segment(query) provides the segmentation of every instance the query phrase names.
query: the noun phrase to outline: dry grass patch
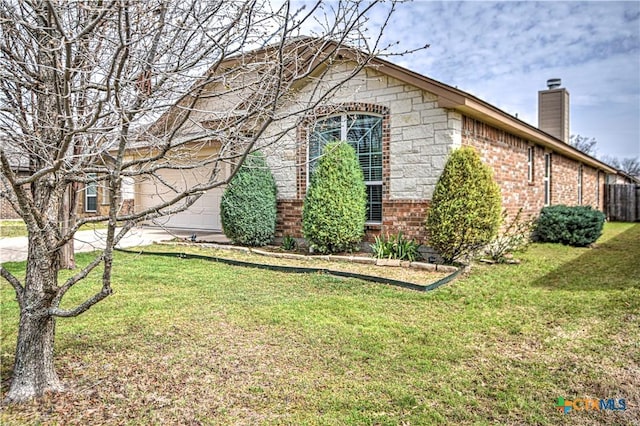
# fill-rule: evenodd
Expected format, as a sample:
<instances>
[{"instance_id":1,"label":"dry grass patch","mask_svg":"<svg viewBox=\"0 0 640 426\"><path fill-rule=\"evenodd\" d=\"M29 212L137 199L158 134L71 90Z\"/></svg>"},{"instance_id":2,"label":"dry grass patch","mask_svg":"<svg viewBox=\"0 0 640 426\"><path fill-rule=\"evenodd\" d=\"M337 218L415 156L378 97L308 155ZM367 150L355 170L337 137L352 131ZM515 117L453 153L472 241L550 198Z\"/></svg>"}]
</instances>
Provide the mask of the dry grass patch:
<instances>
[{"instance_id":1,"label":"dry grass patch","mask_svg":"<svg viewBox=\"0 0 640 426\"><path fill-rule=\"evenodd\" d=\"M226 424L304 425L363 424L395 425L466 424L546 425L563 424L640 424L639 364L640 269L640 225L609 224L598 249L576 249L554 245L533 245L522 257L522 265L479 265L469 276L431 292L425 293L319 274L291 274L236 267L200 260L117 253L114 278L115 293L79 318L59 321L56 345L57 368L71 391L19 406L1 407L0 423L10 425L37 424L51 425ZM0 290L2 393L7 391L17 330L17 308L9 286L3 283ZM564 416L555 409L555 398L626 398L628 410L624 412L574 412ZM101 283L98 273L72 292L69 304L80 299ZM24 273L24 263L7 264L14 273ZM79 262L88 262L89 256L78 255Z\"/></svg>"}]
</instances>

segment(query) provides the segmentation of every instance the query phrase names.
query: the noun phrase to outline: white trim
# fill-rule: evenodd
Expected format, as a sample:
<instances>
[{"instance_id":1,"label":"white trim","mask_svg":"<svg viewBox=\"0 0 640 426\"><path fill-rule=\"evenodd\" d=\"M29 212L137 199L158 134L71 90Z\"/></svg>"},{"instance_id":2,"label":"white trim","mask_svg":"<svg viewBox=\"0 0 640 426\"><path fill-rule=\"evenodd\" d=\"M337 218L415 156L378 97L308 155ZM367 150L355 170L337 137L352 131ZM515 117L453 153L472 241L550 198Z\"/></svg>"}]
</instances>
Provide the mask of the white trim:
<instances>
[{"instance_id":1,"label":"white trim","mask_svg":"<svg viewBox=\"0 0 640 426\"><path fill-rule=\"evenodd\" d=\"M97 212L98 200L98 185L96 181L90 181L86 183L84 191L84 212ZM95 198L95 203L96 209L89 209L88 205L89 203L89 198ZM87 176L91 179L96 179L97 175L92 173ZM88 194L91 189L94 194Z\"/></svg>"},{"instance_id":2,"label":"white trim","mask_svg":"<svg viewBox=\"0 0 640 426\"><path fill-rule=\"evenodd\" d=\"M552 196L552 187L551 189L552 181L552 157L550 152L544 153L544 205L547 206L551 205L552 199L551 194Z\"/></svg>"},{"instance_id":3,"label":"white trim","mask_svg":"<svg viewBox=\"0 0 640 426\"><path fill-rule=\"evenodd\" d=\"M578 170L578 181L577 185L578 193L578 205L582 205L583 203L583 166L584 165L580 164Z\"/></svg>"},{"instance_id":4,"label":"white trim","mask_svg":"<svg viewBox=\"0 0 640 426\"><path fill-rule=\"evenodd\" d=\"M100 186L101 191L100 204L103 205L109 205L110 201L109 194L109 190L108 182L104 183L106 184Z\"/></svg>"},{"instance_id":5,"label":"white trim","mask_svg":"<svg viewBox=\"0 0 640 426\"><path fill-rule=\"evenodd\" d=\"M535 146L529 145L527 151L528 159L527 163L528 175L528 183L534 183L535 179L534 176Z\"/></svg>"},{"instance_id":6,"label":"white trim","mask_svg":"<svg viewBox=\"0 0 640 426\"><path fill-rule=\"evenodd\" d=\"M135 181L133 177L128 176L122 178L121 189L121 194L122 200L135 199Z\"/></svg>"}]
</instances>

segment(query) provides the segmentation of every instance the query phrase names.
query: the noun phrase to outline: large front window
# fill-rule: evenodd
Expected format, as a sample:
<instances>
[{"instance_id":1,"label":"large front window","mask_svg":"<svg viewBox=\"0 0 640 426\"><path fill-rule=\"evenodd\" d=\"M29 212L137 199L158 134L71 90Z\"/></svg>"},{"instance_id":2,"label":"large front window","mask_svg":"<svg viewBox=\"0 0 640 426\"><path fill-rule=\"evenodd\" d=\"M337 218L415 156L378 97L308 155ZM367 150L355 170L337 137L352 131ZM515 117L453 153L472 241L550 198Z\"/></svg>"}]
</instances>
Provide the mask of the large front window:
<instances>
[{"instance_id":1,"label":"large front window","mask_svg":"<svg viewBox=\"0 0 640 426\"><path fill-rule=\"evenodd\" d=\"M317 160L321 154L323 147L329 142L344 140L348 142L354 149L363 172L368 197L367 222L372 223L381 223L382 219L382 116L354 113L331 116L317 121L313 127L309 139L309 177L313 171Z\"/></svg>"}]
</instances>

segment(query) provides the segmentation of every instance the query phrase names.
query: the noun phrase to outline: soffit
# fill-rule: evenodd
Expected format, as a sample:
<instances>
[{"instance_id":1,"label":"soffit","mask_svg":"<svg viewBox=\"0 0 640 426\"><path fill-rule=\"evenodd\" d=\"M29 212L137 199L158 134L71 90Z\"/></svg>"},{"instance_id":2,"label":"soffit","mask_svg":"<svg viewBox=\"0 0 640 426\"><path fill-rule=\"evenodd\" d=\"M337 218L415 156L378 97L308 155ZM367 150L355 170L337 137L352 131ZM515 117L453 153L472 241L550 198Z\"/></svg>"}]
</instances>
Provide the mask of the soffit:
<instances>
[{"instance_id":1,"label":"soffit","mask_svg":"<svg viewBox=\"0 0 640 426\"><path fill-rule=\"evenodd\" d=\"M387 75L431 93L438 97L438 106L442 108L453 109L465 115L479 120L534 143L538 144L586 164L610 173L616 173L617 170L596 159L577 150L571 146L509 114L467 93L389 62L376 58L371 62L374 68Z\"/></svg>"}]
</instances>

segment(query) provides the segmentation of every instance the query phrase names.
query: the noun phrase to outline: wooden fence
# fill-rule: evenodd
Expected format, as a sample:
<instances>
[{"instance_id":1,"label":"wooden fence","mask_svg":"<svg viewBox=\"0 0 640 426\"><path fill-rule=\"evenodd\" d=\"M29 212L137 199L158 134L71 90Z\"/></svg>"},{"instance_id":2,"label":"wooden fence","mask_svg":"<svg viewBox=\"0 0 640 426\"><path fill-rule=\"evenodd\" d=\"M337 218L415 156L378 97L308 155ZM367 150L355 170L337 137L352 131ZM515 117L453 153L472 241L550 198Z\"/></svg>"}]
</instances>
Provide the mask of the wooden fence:
<instances>
[{"instance_id":1,"label":"wooden fence","mask_svg":"<svg viewBox=\"0 0 640 426\"><path fill-rule=\"evenodd\" d=\"M605 184L605 213L609 221L633 222L640 221L640 185L630 184Z\"/></svg>"}]
</instances>

